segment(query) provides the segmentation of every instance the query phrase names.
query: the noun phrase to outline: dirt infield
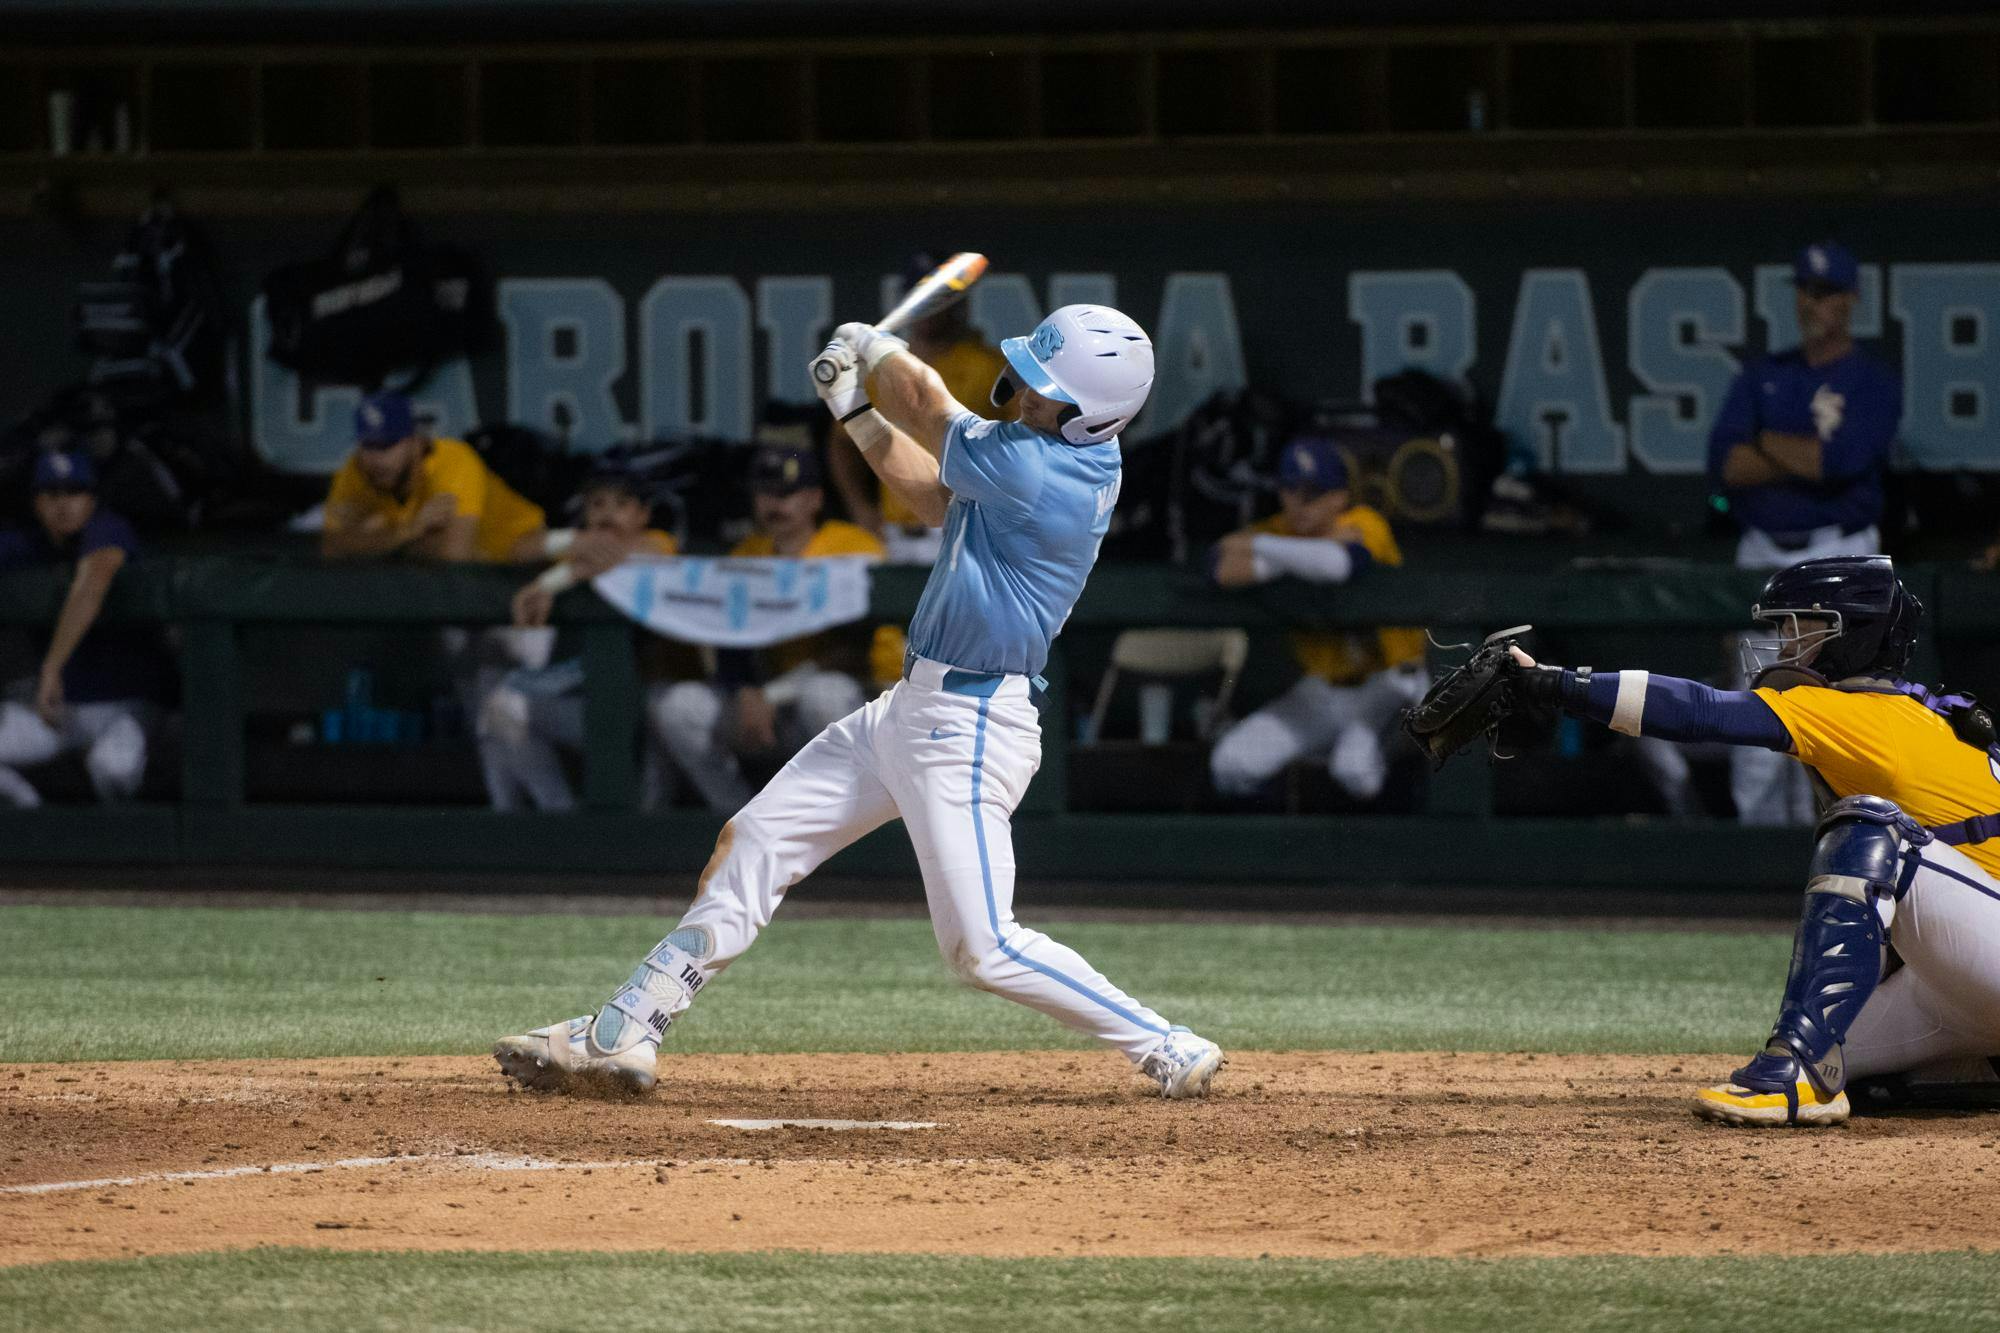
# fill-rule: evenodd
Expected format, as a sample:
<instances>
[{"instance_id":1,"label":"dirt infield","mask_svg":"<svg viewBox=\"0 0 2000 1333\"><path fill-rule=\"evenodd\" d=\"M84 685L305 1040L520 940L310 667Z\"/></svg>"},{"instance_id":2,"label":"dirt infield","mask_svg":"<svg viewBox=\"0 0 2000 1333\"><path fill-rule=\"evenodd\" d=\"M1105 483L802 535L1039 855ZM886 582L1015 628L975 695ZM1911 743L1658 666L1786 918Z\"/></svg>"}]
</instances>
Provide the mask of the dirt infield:
<instances>
[{"instance_id":1,"label":"dirt infield","mask_svg":"<svg viewBox=\"0 0 2000 1333\"><path fill-rule=\"evenodd\" d=\"M1689 1089L1727 1067L1715 1058L1251 1052L1234 1059L1208 1103L1162 1103L1110 1056L1069 1053L702 1057L673 1065L655 1096L611 1103L512 1092L485 1059L457 1058L0 1066L0 1265L276 1244L354 1248L927 1251L1003 1255L1356 1255L1687 1254L2000 1248L2000 1117L1933 1114L1859 1120L1839 1131L1732 1131L1695 1120L1684 1106ZM938 1129L743 1129L709 1123L720 1118L934 1121Z\"/></svg>"}]
</instances>

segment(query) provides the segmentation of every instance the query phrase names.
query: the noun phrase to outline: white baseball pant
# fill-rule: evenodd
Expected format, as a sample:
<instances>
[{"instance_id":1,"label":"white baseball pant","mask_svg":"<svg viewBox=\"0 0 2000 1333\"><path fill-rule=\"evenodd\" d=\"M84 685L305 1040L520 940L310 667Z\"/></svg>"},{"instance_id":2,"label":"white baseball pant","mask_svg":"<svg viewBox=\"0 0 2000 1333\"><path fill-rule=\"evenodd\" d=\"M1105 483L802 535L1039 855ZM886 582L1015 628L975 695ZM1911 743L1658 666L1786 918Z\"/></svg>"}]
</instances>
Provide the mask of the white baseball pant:
<instances>
[{"instance_id":1,"label":"white baseball pant","mask_svg":"<svg viewBox=\"0 0 2000 1333\"><path fill-rule=\"evenodd\" d=\"M20 809L41 806L41 796L17 768L36 765L76 749L85 751L85 764L95 792L102 801L116 801L134 796L143 780L148 756L148 733L157 717L157 706L141 699L71 704L62 711L58 726L49 726L33 708L18 702L0 703L0 799Z\"/></svg>"},{"instance_id":2,"label":"white baseball pant","mask_svg":"<svg viewBox=\"0 0 2000 1333\"><path fill-rule=\"evenodd\" d=\"M1906 893L1894 906L1889 938L1904 965L1881 982L1850 1026L1844 1046L1849 1077L1907 1071L1956 1057L2000 1055L2000 885L1960 850L1934 841L1915 850L1921 862Z\"/></svg>"},{"instance_id":3,"label":"white baseball pant","mask_svg":"<svg viewBox=\"0 0 2000 1333\"><path fill-rule=\"evenodd\" d=\"M1120 1050L1137 1064L1159 1044L1170 1028L1165 1019L1115 986L1074 951L1016 922L1012 910L1015 870L1010 820L1040 762L1040 728L1026 678L1008 675L969 685L944 665L917 659L907 679L819 734L725 826L694 902L668 941L691 943L706 982L749 948L782 902L784 893L839 849L899 816L916 850L938 947L953 970L967 983L1033 1008ZM947 684L992 689L983 697L946 688Z\"/></svg>"},{"instance_id":4,"label":"white baseball pant","mask_svg":"<svg viewBox=\"0 0 2000 1333\"><path fill-rule=\"evenodd\" d=\"M482 774L493 809L507 814L532 809L543 812L570 812L577 808L576 796L562 760L562 751L582 751L585 741L585 696L575 690L553 693L525 689L504 679L488 688L481 705L475 732ZM655 810L673 799L675 783L671 769L654 745L648 742L642 755L640 809ZM665 686L654 686L649 697L656 699Z\"/></svg>"},{"instance_id":5,"label":"white baseball pant","mask_svg":"<svg viewBox=\"0 0 2000 1333\"><path fill-rule=\"evenodd\" d=\"M1363 801L1375 798L1383 787L1389 767L1381 742L1404 708L1421 698L1428 685L1422 667L1412 664L1378 671L1355 686L1337 686L1307 675L1282 696L1244 718L1221 737L1210 756L1211 777L1218 791L1227 796L1250 796L1294 762L1324 759L1333 778L1348 794Z\"/></svg>"},{"instance_id":6,"label":"white baseball pant","mask_svg":"<svg viewBox=\"0 0 2000 1333\"><path fill-rule=\"evenodd\" d=\"M730 814L742 808L753 795L743 775L734 739L734 719L725 690L706 681L686 681L667 686L649 701L648 709L654 734L674 765L694 786L711 812ZM779 743L792 752L861 705L865 692L852 676L806 664L772 681L763 688L777 712Z\"/></svg>"}]
</instances>

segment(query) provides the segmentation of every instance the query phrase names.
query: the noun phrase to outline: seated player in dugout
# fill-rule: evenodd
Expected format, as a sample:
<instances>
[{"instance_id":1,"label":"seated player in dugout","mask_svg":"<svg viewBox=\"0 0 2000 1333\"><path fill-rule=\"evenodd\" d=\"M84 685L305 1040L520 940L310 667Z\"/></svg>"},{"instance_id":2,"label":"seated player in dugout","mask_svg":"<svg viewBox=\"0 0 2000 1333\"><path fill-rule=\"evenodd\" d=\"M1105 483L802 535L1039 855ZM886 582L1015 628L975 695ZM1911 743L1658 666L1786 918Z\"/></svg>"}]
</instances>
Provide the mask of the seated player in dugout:
<instances>
[{"instance_id":1,"label":"seated player in dugout","mask_svg":"<svg viewBox=\"0 0 2000 1333\"><path fill-rule=\"evenodd\" d=\"M929 565L940 550L942 528L926 524L907 503L874 477L841 423L834 422L828 448L829 469L835 490L850 516L859 526L882 535L889 563ZM1001 352L984 341L969 323L969 301L958 301L906 330L909 352L937 372L954 398L988 420L1016 420L1018 403L992 404L990 390L1006 366ZM922 253L912 256L905 272L905 289L938 266L934 257Z\"/></svg>"},{"instance_id":2,"label":"seated player in dugout","mask_svg":"<svg viewBox=\"0 0 2000 1333\"><path fill-rule=\"evenodd\" d=\"M329 559L372 557L401 553L438 562L508 562L533 560L560 554L547 550L548 531L542 509L520 495L490 470L474 449L460 439L434 438L418 423L408 397L386 390L365 397L355 413L356 447L333 476L326 504L320 552Z\"/></svg>"},{"instance_id":3,"label":"seated player in dugout","mask_svg":"<svg viewBox=\"0 0 2000 1333\"><path fill-rule=\"evenodd\" d=\"M1345 634L1297 632L1289 640L1301 678L1293 687L1222 734L1210 757L1211 778L1219 792L1228 797L1252 796L1296 761L1323 762L1340 788L1357 801L1378 797L1389 773L1384 743L1404 708L1422 696L1428 682L1424 667L1425 637L1421 629L1385 628ZM1346 463L1331 440L1309 434L1289 441L1279 459L1280 513L1222 539L1212 553L1213 577L1224 588L1248 587L1288 576L1330 585L1343 584L1374 564L1401 565L1402 557L1387 520L1375 509L1351 503Z\"/></svg>"},{"instance_id":4,"label":"seated player in dugout","mask_svg":"<svg viewBox=\"0 0 2000 1333\"><path fill-rule=\"evenodd\" d=\"M98 618L112 583L139 550L135 532L124 518L99 503L93 461L83 452L44 452L36 458L31 477L34 525L0 532L0 571L43 565L74 565L74 573L57 619L41 643L38 675L12 685L0 707L0 800L18 809L41 806L41 794L18 770L81 749L92 786L100 799L113 802L136 794L147 766L149 736L173 693L174 673L159 627L103 625Z\"/></svg>"},{"instance_id":5,"label":"seated player in dugout","mask_svg":"<svg viewBox=\"0 0 2000 1333\"><path fill-rule=\"evenodd\" d=\"M744 774L745 761L773 769L828 727L901 677L905 640L899 628L863 623L792 640L762 651L721 650L712 681L682 681L659 690L648 702L655 734L679 775L691 782L710 811L733 815L754 794ZM755 531L729 551L734 558L884 556L884 544L860 525L824 517L825 495L819 462L810 448L766 443L754 449L748 471Z\"/></svg>"},{"instance_id":6,"label":"seated player in dugout","mask_svg":"<svg viewBox=\"0 0 2000 1333\"><path fill-rule=\"evenodd\" d=\"M555 651L558 662L549 668L517 668L493 683L480 702L476 731L482 770L493 808L506 813L529 808L552 813L576 809L575 794L562 762L561 753L581 751L584 741L584 674L579 657ZM653 509L643 476L615 460L603 460L585 477L577 496L582 522L578 528L549 530L541 546L555 562L516 592L512 602L513 624L522 630L546 627L557 595L590 580L634 556L672 556L680 551L674 535L652 526ZM691 648L645 633L639 655L641 678L655 691L699 673L699 660ZM663 775L649 748L643 805L651 809L663 796Z\"/></svg>"},{"instance_id":7,"label":"seated player in dugout","mask_svg":"<svg viewBox=\"0 0 2000 1333\"><path fill-rule=\"evenodd\" d=\"M1508 687L1520 697L1609 725L1624 734L1752 746L1788 756L1809 771L1822 802L1799 928L1779 1015L1766 1047L1723 1083L1697 1093L1696 1113L1732 1125L1834 1125L1848 1118L1850 1080L1887 1095L1950 1087L1956 1079L1993 1086L2000 1035L2000 759L1991 716L1967 696L1938 693L1905 678L1923 612L1884 556L1842 556L1806 561L1772 575L1751 613L1778 632L1776 664L1760 672L1751 690L1727 691L1642 671L1597 672L1540 665L1517 647L1511 651L1524 670Z\"/></svg>"}]
</instances>

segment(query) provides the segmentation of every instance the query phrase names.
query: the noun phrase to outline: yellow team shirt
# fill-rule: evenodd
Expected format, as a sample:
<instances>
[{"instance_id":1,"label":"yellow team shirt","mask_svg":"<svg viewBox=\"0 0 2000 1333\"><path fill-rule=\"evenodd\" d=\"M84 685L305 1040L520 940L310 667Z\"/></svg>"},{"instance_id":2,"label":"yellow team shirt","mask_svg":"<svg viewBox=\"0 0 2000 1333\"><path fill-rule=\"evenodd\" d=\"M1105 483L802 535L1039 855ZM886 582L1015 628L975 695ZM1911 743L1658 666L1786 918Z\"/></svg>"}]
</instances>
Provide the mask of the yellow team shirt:
<instances>
[{"instance_id":1,"label":"yellow team shirt","mask_svg":"<svg viewBox=\"0 0 2000 1333\"><path fill-rule=\"evenodd\" d=\"M991 404L991 390L1006 364L1001 352L972 336L953 345L928 363L937 371L951 396L972 411L988 419L1013 420L1016 414L1015 404L1000 409ZM884 524L899 527L923 527L923 522L901 498L883 486L880 490L881 511Z\"/></svg>"},{"instance_id":2,"label":"yellow team shirt","mask_svg":"<svg viewBox=\"0 0 2000 1333\"><path fill-rule=\"evenodd\" d=\"M1299 632L1289 636L1294 658L1303 672L1335 684L1352 684L1386 668L1424 659L1426 640L1422 628L1383 628L1375 631L1338 634ZM1356 505L1341 513L1339 523L1358 532L1363 546L1377 563L1400 567L1403 559L1386 518L1371 507ZM1289 537L1295 536L1282 512L1252 526L1252 532Z\"/></svg>"},{"instance_id":3,"label":"yellow team shirt","mask_svg":"<svg viewBox=\"0 0 2000 1333\"><path fill-rule=\"evenodd\" d=\"M663 530L655 529L647 529L643 535L639 554L663 556L673 556L679 553L677 539L671 534Z\"/></svg>"},{"instance_id":4,"label":"yellow team shirt","mask_svg":"<svg viewBox=\"0 0 2000 1333\"><path fill-rule=\"evenodd\" d=\"M882 559L887 551L880 539L860 526L841 520L828 520L822 523L800 552L801 557L867 555ZM902 674L906 644L904 632L893 625L877 626L870 645L870 672L876 684L884 687L898 680ZM781 674L824 655L828 631L779 644L769 650ZM733 557L770 558L777 554L770 536L755 532L735 545L729 553Z\"/></svg>"},{"instance_id":5,"label":"yellow team shirt","mask_svg":"<svg viewBox=\"0 0 2000 1333\"><path fill-rule=\"evenodd\" d=\"M1870 795L1889 800L1922 825L1933 828L2000 811L2000 768L1984 751L1959 740L1946 720L1913 698L1900 694L1845 691L1829 687L1801 685L1785 689L1759 688L1753 692L1773 710L1792 737L1795 758L1817 772L1836 796ZM1958 848L1990 874L2000 876L2000 838Z\"/></svg>"},{"instance_id":6,"label":"yellow team shirt","mask_svg":"<svg viewBox=\"0 0 2000 1333\"><path fill-rule=\"evenodd\" d=\"M509 561L516 540L547 525L542 509L517 493L496 475L467 443L449 438L437 438L417 468L407 500L371 486L352 455L335 472L328 495L328 504L354 506L366 517L379 516L390 522L408 522L434 495L452 495L458 515L479 520L473 548L475 559L493 562Z\"/></svg>"}]
</instances>

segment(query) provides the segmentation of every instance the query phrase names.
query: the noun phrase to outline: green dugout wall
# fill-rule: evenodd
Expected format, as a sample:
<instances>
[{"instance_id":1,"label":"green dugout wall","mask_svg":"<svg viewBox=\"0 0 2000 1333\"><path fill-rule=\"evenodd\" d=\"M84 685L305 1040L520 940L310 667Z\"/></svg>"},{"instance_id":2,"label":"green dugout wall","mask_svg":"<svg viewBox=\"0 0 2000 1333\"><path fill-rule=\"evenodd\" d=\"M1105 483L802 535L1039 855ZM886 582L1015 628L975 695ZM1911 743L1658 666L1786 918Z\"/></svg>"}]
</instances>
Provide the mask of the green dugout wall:
<instances>
[{"instance_id":1,"label":"green dugout wall","mask_svg":"<svg viewBox=\"0 0 2000 1333\"><path fill-rule=\"evenodd\" d=\"M336 567L280 558L206 556L142 561L115 588L107 616L177 624L185 691L178 802L0 812L0 847L7 863L265 864L384 868L694 874L705 861L720 820L698 811L639 814L635 737L641 693L632 626L586 590L566 595L557 618L580 634L588 679L584 809L573 815L502 815L463 806L267 805L245 800L245 632L312 626L430 626L504 622L516 572L486 568ZM1717 820L1496 818L1490 814L1497 768L1461 758L1429 785L1425 811L1410 817L1072 813L1069 805L1064 661L1049 671L1057 692L1045 713L1043 770L1015 823L1023 876L1296 885L1375 884L1706 889L1779 888L1796 880L1809 844L1804 830L1750 830ZM1243 593L1222 593L1187 571L1131 565L1099 569L1071 620L1071 633L1153 625L1358 628L1387 623L1427 623L1445 643L1524 621L1557 633L1641 631L1664 638L1708 637L1740 626L1761 577L1717 565L1634 571L1378 572L1336 596L1290 581ZM1936 678L1940 653L2000 639L2000 596L1991 577L1944 566L1910 566L1904 575L1932 612L1917 675ZM35 570L0 578L0 624L47 623L60 605L62 578ZM841 855L829 868L849 875L914 876L908 848L892 825ZM923 571L878 570L874 603L885 619L905 618L914 607ZM383 765L425 761L420 747L376 750Z\"/></svg>"}]
</instances>

